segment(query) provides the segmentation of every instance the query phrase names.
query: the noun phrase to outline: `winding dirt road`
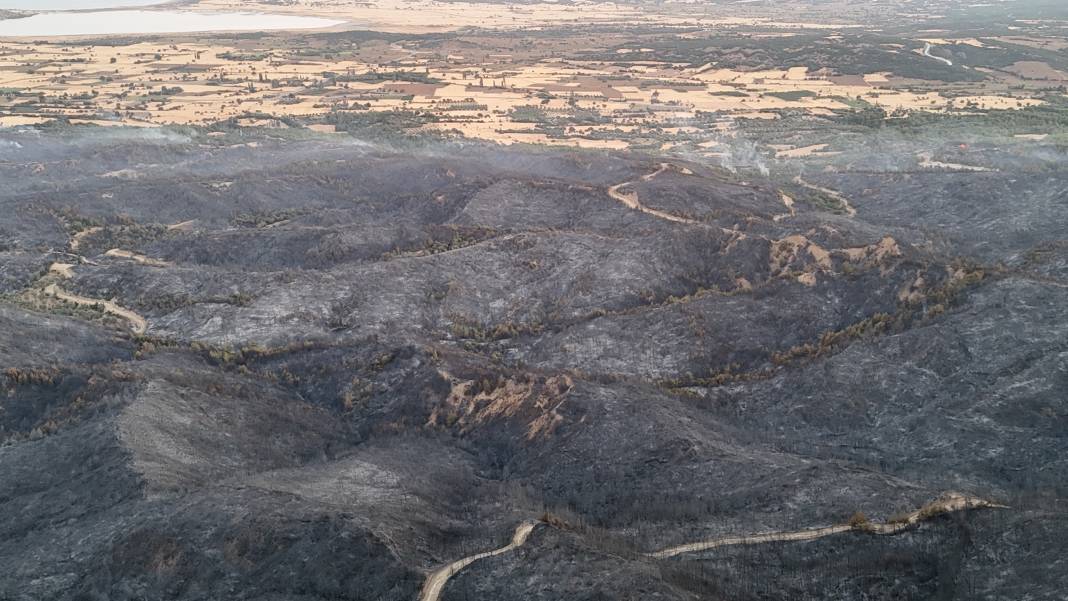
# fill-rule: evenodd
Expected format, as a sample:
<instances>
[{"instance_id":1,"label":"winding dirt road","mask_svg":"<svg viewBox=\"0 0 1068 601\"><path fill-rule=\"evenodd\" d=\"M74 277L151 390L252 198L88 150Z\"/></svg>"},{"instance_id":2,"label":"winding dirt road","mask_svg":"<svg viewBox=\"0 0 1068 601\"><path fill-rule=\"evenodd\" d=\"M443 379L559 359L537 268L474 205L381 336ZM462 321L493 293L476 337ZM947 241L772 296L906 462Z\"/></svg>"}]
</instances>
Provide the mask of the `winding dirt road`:
<instances>
[{"instance_id":1,"label":"winding dirt road","mask_svg":"<svg viewBox=\"0 0 1068 601\"><path fill-rule=\"evenodd\" d=\"M637 192L626 193L621 191L625 187L633 185L636 181L626 181L608 188L607 193L613 199L627 207L658 218L674 222L695 225L706 225L698 221L682 217L663 211L645 206L639 200ZM667 163L661 163L659 169L654 172L641 177L641 181L650 181L673 167ZM687 173L689 169L682 172Z\"/></svg>"},{"instance_id":2,"label":"winding dirt road","mask_svg":"<svg viewBox=\"0 0 1068 601\"><path fill-rule=\"evenodd\" d=\"M947 493L938 499L908 514L901 519L891 523L876 523L868 522L854 526L843 524L820 528L786 532L777 532L745 536L719 538L671 547L648 554L648 556L657 559L664 559L687 553L698 552L724 546L757 544L771 542L804 541L817 539L853 530L882 535L890 535L897 534L922 521L941 514L977 508L1005 508L1005 507L977 497L971 497L957 493Z\"/></svg>"},{"instance_id":3,"label":"winding dirt road","mask_svg":"<svg viewBox=\"0 0 1068 601\"><path fill-rule=\"evenodd\" d=\"M479 560L507 553L525 544L538 522L529 521L523 523L518 526L509 544L496 550L469 556L453 562L431 573L427 578L419 597L419 601L439 601L443 589L450 578L471 564Z\"/></svg>"},{"instance_id":4,"label":"winding dirt road","mask_svg":"<svg viewBox=\"0 0 1068 601\"><path fill-rule=\"evenodd\" d=\"M160 267L172 266L169 262L151 258L144 255L121 249L115 249L111 249L105 252L105 256L127 259L147 266Z\"/></svg>"},{"instance_id":5,"label":"winding dirt road","mask_svg":"<svg viewBox=\"0 0 1068 601\"><path fill-rule=\"evenodd\" d=\"M105 312L124 319L130 323L131 330L136 334L143 334L147 329L147 322L144 318L130 310L122 307L112 301L89 298L71 294L64 291L55 284L51 284L44 288L44 293L66 302L84 306L101 306Z\"/></svg>"},{"instance_id":6,"label":"winding dirt road","mask_svg":"<svg viewBox=\"0 0 1068 601\"><path fill-rule=\"evenodd\" d=\"M798 541L811 540L852 530L852 526L844 525L800 531L771 533L759 535L720 538L681 545L650 553L649 556L658 559L670 558L685 553L698 552L720 547L738 545L744 545L783 541Z\"/></svg>"},{"instance_id":7,"label":"winding dirt road","mask_svg":"<svg viewBox=\"0 0 1068 601\"><path fill-rule=\"evenodd\" d=\"M925 42L925 46L922 53L925 56L941 62L949 66L953 66L954 63L949 59L933 55L930 52L933 46L930 42Z\"/></svg>"},{"instance_id":8,"label":"winding dirt road","mask_svg":"<svg viewBox=\"0 0 1068 601\"><path fill-rule=\"evenodd\" d=\"M89 227L78 232L72 236L69 243L69 247L71 251L76 251L80 246L83 239L88 236L94 234L103 230L103 228L98 226L92 226L94 227Z\"/></svg>"},{"instance_id":9,"label":"winding dirt road","mask_svg":"<svg viewBox=\"0 0 1068 601\"><path fill-rule=\"evenodd\" d=\"M993 171L992 169L980 166L967 165L958 163L949 163L933 160L933 153L920 153L918 156L920 160L919 167L926 169L945 169L954 171L987 172Z\"/></svg>"},{"instance_id":10,"label":"winding dirt road","mask_svg":"<svg viewBox=\"0 0 1068 601\"><path fill-rule=\"evenodd\" d=\"M167 231L182 230L190 230L197 220L193 219L173 224L167 226Z\"/></svg>"},{"instance_id":11,"label":"winding dirt road","mask_svg":"<svg viewBox=\"0 0 1068 601\"><path fill-rule=\"evenodd\" d=\"M808 182L799 175L793 179L795 183L811 190L825 194L842 204L846 212L849 217L855 217L857 213L855 209L850 203L847 198L837 191L829 188L819 186Z\"/></svg>"},{"instance_id":12,"label":"winding dirt road","mask_svg":"<svg viewBox=\"0 0 1068 601\"><path fill-rule=\"evenodd\" d=\"M680 545L645 554L645 556L654 559L665 559L688 553L700 552L720 547L778 542L807 541L852 531L881 535L892 535L900 533L921 522L943 514L972 509L1008 507L981 498L954 492L946 492L933 501L891 522L879 523L865 521L855 524L842 524L804 530L724 537ZM510 543L496 550L472 555L443 566L428 575L418 601L439 601L444 588L450 578L478 560L507 553L523 545L540 522L527 521L518 526Z\"/></svg>"},{"instance_id":13,"label":"winding dirt road","mask_svg":"<svg viewBox=\"0 0 1068 601\"><path fill-rule=\"evenodd\" d=\"M640 202L637 192L622 192L623 188L633 185L639 180L633 180L614 185L607 189L607 194L614 200L631 209L636 210L654 217L672 222L708 228L716 227L705 223L646 206ZM657 171L640 177L640 181L650 181L666 171L673 169L685 175L693 175L692 171L684 167L674 166L668 163L661 163ZM732 237L730 244L747 238L747 234L732 228L718 227L720 231Z\"/></svg>"}]
</instances>

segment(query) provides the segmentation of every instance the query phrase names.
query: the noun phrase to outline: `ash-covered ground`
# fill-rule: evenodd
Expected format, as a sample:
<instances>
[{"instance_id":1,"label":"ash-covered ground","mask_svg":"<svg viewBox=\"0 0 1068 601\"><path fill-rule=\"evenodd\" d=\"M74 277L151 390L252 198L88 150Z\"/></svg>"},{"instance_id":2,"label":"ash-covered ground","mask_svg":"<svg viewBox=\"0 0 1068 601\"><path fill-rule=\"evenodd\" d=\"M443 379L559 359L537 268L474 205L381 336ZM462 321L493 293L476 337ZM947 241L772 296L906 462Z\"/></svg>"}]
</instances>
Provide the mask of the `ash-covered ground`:
<instances>
[{"instance_id":1,"label":"ash-covered ground","mask_svg":"<svg viewBox=\"0 0 1068 601\"><path fill-rule=\"evenodd\" d=\"M553 600L666 599L1061 599L1068 588L1068 240L1068 170L1009 162L996 172L874 172L806 175L806 185L836 190L850 205L833 211L757 175L649 156L437 142L395 147L250 130L213 134L195 130L58 129L0 132L0 599L139 599L416 600L427 574L450 561L504 545L522 520L545 519L520 549L476 562L446 583L441 599ZM889 537L856 530L811 541L728 546L656 560L647 553L699 540L843 524L859 511L878 523L921 506L948 490L1009 506L937 516Z\"/></svg>"}]
</instances>

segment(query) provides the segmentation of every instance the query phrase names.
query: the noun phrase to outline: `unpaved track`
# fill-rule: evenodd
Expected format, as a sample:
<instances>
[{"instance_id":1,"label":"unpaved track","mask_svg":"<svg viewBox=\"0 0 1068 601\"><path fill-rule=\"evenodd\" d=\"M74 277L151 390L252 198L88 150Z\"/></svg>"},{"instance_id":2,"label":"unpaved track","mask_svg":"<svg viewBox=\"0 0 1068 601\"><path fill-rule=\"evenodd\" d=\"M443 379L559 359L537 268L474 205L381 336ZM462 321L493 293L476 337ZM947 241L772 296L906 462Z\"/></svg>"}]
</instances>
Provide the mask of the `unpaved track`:
<instances>
[{"instance_id":1,"label":"unpaved track","mask_svg":"<svg viewBox=\"0 0 1068 601\"><path fill-rule=\"evenodd\" d=\"M837 191L829 188L819 186L808 182L799 175L794 179L794 183L815 191L820 192L829 196L841 203L844 207L846 212L849 217L855 217L857 212L852 206L846 197Z\"/></svg>"},{"instance_id":2,"label":"unpaved track","mask_svg":"<svg viewBox=\"0 0 1068 601\"><path fill-rule=\"evenodd\" d=\"M781 201L788 211L787 213L778 214L773 216L773 221L778 222L787 218L796 216L796 211L794 207L795 202L793 198L789 196L780 190L779 193Z\"/></svg>"},{"instance_id":3,"label":"unpaved track","mask_svg":"<svg viewBox=\"0 0 1068 601\"><path fill-rule=\"evenodd\" d=\"M49 273L55 274L65 279L69 279L73 278L73 271L74 265L69 263L53 262L49 268Z\"/></svg>"},{"instance_id":4,"label":"unpaved track","mask_svg":"<svg viewBox=\"0 0 1068 601\"><path fill-rule=\"evenodd\" d=\"M664 211L645 206L639 200L637 192L625 193L621 191L625 187L633 185L638 180L632 180L611 186L607 190L608 196L627 207L663 220L690 225L709 228L714 227L702 222L672 214ZM683 167L673 166L668 163L661 163L657 171L640 177L640 181L650 181L666 171L673 169L685 175L693 175L692 171ZM734 229L719 227L718 229L728 235L732 236L732 241L747 238L746 234Z\"/></svg>"},{"instance_id":5,"label":"unpaved track","mask_svg":"<svg viewBox=\"0 0 1068 601\"><path fill-rule=\"evenodd\" d=\"M67 302L85 306L101 306L105 312L119 317L126 320L130 323L131 329L135 334L143 334L147 329L147 321L139 315L118 305L112 301L89 298L71 294L64 291L55 284L51 284L44 288L46 294Z\"/></svg>"},{"instance_id":6,"label":"unpaved track","mask_svg":"<svg viewBox=\"0 0 1068 601\"><path fill-rule=\"evenodd\" d=\"M197 220L193 219L166 226L168 231L181 230L190 230Z\"/></svg>"},{"instance_id":7,"label":"unpaved track","mask_svg":"<svg viewBox=\"0 0 1068 601\"><path fill-rule=\"evenodd\" d=\"M126 250L116 248L106 251L105 256L121 258L131 260L146 266L161 267L171 266L171 263L164 261L152 258Z\"/></svg>"},{"instance_id":8,"label":"unpaved track","mask_svg":"<svg viewBox=\"0 0 1068 601\"><path fill-rule=\"evenodd\" d=\"M852 531L881 535L892 535L900 533L921 522L939 515L971 509L1008 507L981 498L947 491L937 499L909 513L892 523L865 522L856 526L842 524L818 528L784 532L775 532L741 536L724 537L670 547L646 554L651 559L665 559L688 553L699 552L720 547L778 542L807 541ZM417 601L439 601L443 590L449 579L471 564L482 559L507 553L523 545L539 522L527 521L518 526L510 543L499 549L466 557L441 567L428 575Z\"/></svg>"},{"instance_id":9,"label":"unpaved track","mask_svg":"<svg viewBox=\"0 0 1068 601\"><path fill-rule=\"evenodd\" d=\"M902 520L891 523L868 523L855 527L845 524L813 529L787 532L778 532L746 536L726 537L675 546L647 554L654 559L664 559L687 553L698 552L724 546L757 544L772 542L807 541L855 530L880 535L890 535L897 534L932 516L969 509L984 508L1006 508L986 500L957 493L948 493L937 500L906 515Z\"/></svg>"},{"instance_id":10,"label":"unpaved track","mask_svg":"<svg viewBox=\"0 0 1068 601\"><path fill-rule=\"evenodd\" d=\"M427 578L418 601L439 601L443 589L450 578L474 562L482 559L507 553L525 544L538 522L523 522L517 528L510 543L496 550L469 556L451 563L431 573Z\"/></svg>"},{"instance_id":11,"label":"unpaved track","mask_svg":"<svg viewBox=\"0 0 1068 601\"><path fill-rule=\"evenodd\" d=\"M80 231L73 235L70 240L69 246L71 251L77 251L83 239L88 236L94 234L103 230L103 228L98 226L93 226Z\"/></svg>"},{"instance_id":12,"label":"unpaved track","mask_svg":"<svg viewBox=\"0 0 1068 601\"><path fill-rule=\"evenodd\" d=\"M953 66L953 62L949 59L932 55L930 52L933 46L930 42L925 42L925 46L923 50L923 55L929 58L942 62L948 66Z\"/></svg>"},{"instance_id":13,"label":"unpaved track","mask_svg":"<svg viewBox=\"0 0 1068 601\"><path fill-rule=\"evenodd\" d=\"M96 299L68 293L54 283L46 286L43 290L44 294L48 295L63 301L82 306L99 306L107 313L125 320L130 324L131 331L136 335L144 334L147 330L148 323L144 317L109 300ZM113 257L128 259L147 266L162 267L170 266L170 263L150 258L133 252L120 249L111 249L104 254ZM69 245L72 252L63 254L77 258L82 262L94 264L81 255L75 254L85 236L101 231L102 227L90 227L75 234L71 239ZM69 279L73 277L73 264L56 262L51 264L48 272L64 279Z\"/></svg>"},{"instance_id":14,"label":"unpaved track","mask_svg":"<svg viewBox=\"0 0 1068 601\"><path fill-rule=\"evenodd\" d=\"M610 197L623 205L658 218L678 223L703 226L704 224L695 220L682 217L663 211L645 206L639 201L637 192L623 193L622 189L635 183L635 181L626 181L608 188L607 192ZM672 168L668 163L662 163L657 171L641 177L641 181L650 181L661 174ZM688 170L682 172L688 173Z\"/></svg>"},{"instance_id":15,"label":"unpaved track","mask_svg":"<svg viewBox=\"0 0 1068 601\"><path fill-rule=\"evenodd\" d=\"M921 153L917 156L920 158L919 167L926 169L945 169L954 171L987 172L993 171L992 169L980 166L967 165L958 163L949 163L933 160L933 155L930 153Z\"/></svg>"}]
</instances>

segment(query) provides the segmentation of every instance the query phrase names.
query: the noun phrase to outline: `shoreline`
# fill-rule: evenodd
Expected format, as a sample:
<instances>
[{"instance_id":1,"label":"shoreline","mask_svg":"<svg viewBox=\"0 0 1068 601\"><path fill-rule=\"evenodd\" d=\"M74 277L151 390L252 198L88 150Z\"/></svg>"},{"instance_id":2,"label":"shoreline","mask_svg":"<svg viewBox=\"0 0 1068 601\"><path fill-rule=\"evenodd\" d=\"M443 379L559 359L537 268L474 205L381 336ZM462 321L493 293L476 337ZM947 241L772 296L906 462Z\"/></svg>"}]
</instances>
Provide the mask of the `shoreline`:
<instances>
[{"instance_id":1,"label":"shoreline","mask_svg":"<svg viewBox=\"0 0 1068 601\"><path fill-rule=\"evenodd\" d=\"M39 14L106 12L129 10L150 10L162 8L171 8L184 5L196 5L199 0L156 0L146 4L133 4L122 6L107 6L83 8L6 8L0 7L0 10L23 15L17 18L23 18Z\"/></svg>"},{"instance_id":2,"label":"shoreline","mask_svg":"<svg viewBox=\"0 0 1068 601\"><path fill-rule=\"evenodd\" d=\"M177 7L195 5L197 0L174 0L170 2L143 7L35 12L11 19L0 20L0 30L7 21L21 21L38 17L46 17L82 15L130 15L147 14L152 17L169 15L201 20L204 22L192 24L188 29L151 31L151 27L144 27L139 21L137 30L122 31L121 25L114 31L97 31L49 33L18 33L10 36L0 32L0 42L21 42L48 41L63 42L112 38L116 36L131 36L149 39L165 36L193 36L239 34L254 32L324 32L349 30L358 24L348 20L315 16L255 11L239 11L225 12L190 10L178 10ZM219 17L234 19L256 19L276 22L243 27L200 28L208 25L208 20Z\"/></svg>"}]
</instances>

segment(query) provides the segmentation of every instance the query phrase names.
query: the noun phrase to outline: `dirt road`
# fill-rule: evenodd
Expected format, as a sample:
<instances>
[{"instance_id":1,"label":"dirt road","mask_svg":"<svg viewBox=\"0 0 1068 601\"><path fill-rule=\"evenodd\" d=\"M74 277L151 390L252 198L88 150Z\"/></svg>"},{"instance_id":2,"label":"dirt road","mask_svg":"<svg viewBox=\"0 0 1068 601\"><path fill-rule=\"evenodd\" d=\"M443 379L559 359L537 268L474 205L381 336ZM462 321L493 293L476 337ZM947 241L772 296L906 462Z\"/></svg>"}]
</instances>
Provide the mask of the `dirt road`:
<instances>
[{"instance_id":1,"label":"dirt road","mask_svg":"<svg viewBox=\"0 0 1068 601\"><path fill-rule=\"evenodd\" d=\"M953 66L953 62L951 60L933 55L930 52L933 46L930 42L925 42L925 46L923 50L923 55L936 60L942 62L948 66Z\"/></svg>"},{"instance_id":2,"label":"dirt road","mask_svg":"<svg viewBox=\"0 0 1068 601\"><path fill-rule=\"evenodd\" d=\"M917 156L920 158L919 167L926 169L944 169L956 171L987 172L993 171L992 169L979 166L968 165L957 163L950 163L933 160L933 155L930 153L922 153Z\"/></svg>"},{"instance_id":3,"label":"dirt road","mask_svg":"<svg viewBox=\"0 0 1068 601\"><path fill-rule=\"evenodd\" d=\"M69 247L72 252L78 249L83 239L88 236L94 234L103 230L103 228L98 226L93 226L80 231L73 235L70 240Z\"/></svg>"},{"instance_id":4,"label":"dirt road","mask_svg":"<svg viewBox=\"0 0 1068 601\"><path fill-rule=\"evenodd\" d=\"M106 256L128 259L147 266L160 267L166 267L172 265L168 262L151 258L147 256L116 248L117 249L111 249L105 252Z\"/></svg>"},{"instance_id":5,"label":"dirt road","mask_svg":"<svg viewBox=\"0 0 1068 601\"><path fill-rule=\"evenodd\" d=\"M808 182L799 175L793 179L795 183L814 191L822 193L841 203L848 216L852 217L856 217L856 211L847 199L840 193L829 188L819 186Z\"/></svg>"},{"instance_id":6,"label":"dirt road","mask_svg":"<svg viewBox=\"0 0 1068 601\"><path fill-rule=\"evenodd\" d=\"M538 522L524 522L518 526L509 544L496 550L469 556L451 563L431 573L427 578L418 601L438 601L445 586L449 579L469 565L481 559L500 555L511 551L525 544Z\"/></svg>"},{"instance_id":7,"label":"dirt road","mask_svg":"<svg viewBox=\"0 0 1068 601\"><path fill-rule=\"evenodd\" d=\"M64 301L84 306L100 306L106 312L126 320L130 323L131 329L135 334L143 334L147 329L147 321L139 315L118 305L112 301L89 298L71 294L64 291L55 284L51 284L44 288L44 293Z\"/></svg>"},{"instance_id":8,"label":"dirt road","mask_svg":"<svg viewBox=\"0 0 1068 601\"><path fill-rule=\"evenodd\" d=\"M695 225L706 225L695 220L682 217L663 211L645 206L639 201L637 192L625 193L621 191L625 187L633 185L636 181L626 181L608 188L607 192L610 197L623 205L658 218L674 222ZM641 177L641 181L650 181L672 167L667 163L662 163L657 171ZM690 171L685 169L682 173L687 173Z\"/></svg>"},{"instance_id":9,"label":"dirt road","mask_svg":"<svg viewBox=\"0 0 1068 601\"><path fill-rule=\"evenodd\" d=\"M665 559L688 553L700 552L719 547L777 542L807 541L852 531L881 535L891 535L900 533L921 522L943 514L977 508L1003 508L1007 507L981 498L954 492L946 492L936 499L909 513L897 518L892 522L880 523L864 521L853 524L841 524L817 528L783 532L774 532L739 536L723 537L674 546L646 554L650 559ZM419 597L419 601L439 601L444 588L449 579L476 561L510 552L525 543L539 522L527 521L517 527L510 543L498 549L469 556L446 565L429 574Z\"/></svg>"},{"instance_id":10,"label":"dirt road","mask_svg":"<svg viewBox=\"0 0 1068 601\"><path fill-rule=\"evenodd\" d=\"M843 524L819 528L785 532L779 532L713 539L671 547L648 554L651 558L664 559L687 553L698 552L724 546L758 544L772 542L803 541L812 540L853 530L882 535L891 535L899 533L924 520L941 514L976 508L1005 508L1005 506L996 504L986 500L957 493L947 493L937 499L891 523L879 523L867 522L855 525Z\"/></svg>"}]
</instances>

